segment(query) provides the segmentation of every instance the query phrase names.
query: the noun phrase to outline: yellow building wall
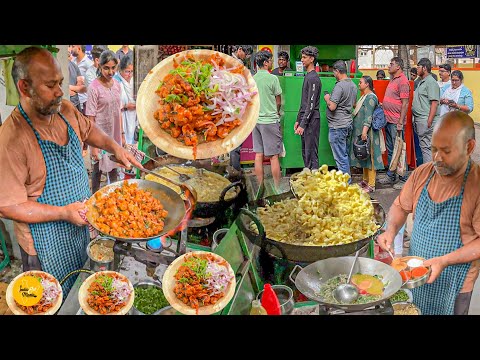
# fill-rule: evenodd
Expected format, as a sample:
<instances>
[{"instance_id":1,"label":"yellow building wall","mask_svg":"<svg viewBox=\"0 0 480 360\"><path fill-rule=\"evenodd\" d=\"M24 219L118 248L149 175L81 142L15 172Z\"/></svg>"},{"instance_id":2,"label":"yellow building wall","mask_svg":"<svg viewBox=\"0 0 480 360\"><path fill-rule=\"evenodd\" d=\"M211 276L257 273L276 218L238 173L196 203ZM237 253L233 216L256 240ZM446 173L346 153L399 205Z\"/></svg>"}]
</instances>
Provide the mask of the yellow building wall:
<instances>
[{"instance_id":1,"label":"yellow building wall","mask_svg":"<svg viewBox=\"0 0 480 360\"><path fill-rule=\"evenodd\" d=\"M123 46L121 45L107 45L109 49L113 51L114 52L115 52L121 48ZM129 46L132 50L134 49L134 45L129 45Z\"/></svg>"},{"instance_id":2,"label":"yellow building wall","mask_svg":"<svg viewBox=\"0 0 480 360\"><path fill-rule=\"evenodd\" d=\"M474 104L474 108L473 112L469 114L473 119L476 123L480 123L480 68L461 68L457 70L463 71L464 79L463 83L472 93ZM376 79L375 74L380 69L361 69L357 70L364 74L372 77L372 79ZM433 69L431 73L435 73L438 77L438 69ZM388 78L388 73L387 69L383 69L387 75Z\"/></svg>"}]
</instances>

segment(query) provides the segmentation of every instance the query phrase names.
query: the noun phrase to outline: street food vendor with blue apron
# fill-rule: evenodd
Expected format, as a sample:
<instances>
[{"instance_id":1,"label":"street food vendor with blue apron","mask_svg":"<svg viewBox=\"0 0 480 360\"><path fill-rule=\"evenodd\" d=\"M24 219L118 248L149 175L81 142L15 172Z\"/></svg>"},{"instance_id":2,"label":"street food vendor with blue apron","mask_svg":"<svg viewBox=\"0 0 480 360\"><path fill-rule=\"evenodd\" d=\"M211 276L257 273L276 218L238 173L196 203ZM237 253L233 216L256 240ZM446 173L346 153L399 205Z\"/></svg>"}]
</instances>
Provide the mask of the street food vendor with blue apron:
<instances>
[{"instance_id":1,"label":"street food vendor with blue apron","mask_svg":"<svg viewBox=\"0 0 480 360\"><path fill-rule=\"evenodd\" d=\"M409 254L427 259L423 265L431 267L431 274L426 284L413 289L413 301L420 309L423 315L467 315L474 285L479 273L480 243L480 167L470 159L476 145L474 121L469 115L459 111L454 111L446 114L434 125L432 141L432 161L422 165L413 171L399 195L395 200L389 211L386 232L380 235L377 241L382 249L391 249L394 237L405 222L409 213L413 213L413 230L411 235Z\"/></svg>"},{"instance_id":2,"label":"street food vendor with blue apron","mask_svg":"<svg viewBox=\"0 0 480 360\"><path fill-rule=\"evenodd\" d=\"M15 235L20 246L24 271L33 270L43 270L61 280L71 271L82 268L87 259L86 248L90 239L87 223L82 215L85 211L84 201L92 195L82 153L83 143L100 148L114 155L127 169L133 164L141 167L134 157L77 110L70 101L63 99L62 84L65 80L58 61L48 50L36 47L28 47L16 55L12 70L12 76L19 94L20 102L0 128L0 217L13 220ZM65 298L75 280L73 275L62 285Z\"/></svg>"}]
</instances>

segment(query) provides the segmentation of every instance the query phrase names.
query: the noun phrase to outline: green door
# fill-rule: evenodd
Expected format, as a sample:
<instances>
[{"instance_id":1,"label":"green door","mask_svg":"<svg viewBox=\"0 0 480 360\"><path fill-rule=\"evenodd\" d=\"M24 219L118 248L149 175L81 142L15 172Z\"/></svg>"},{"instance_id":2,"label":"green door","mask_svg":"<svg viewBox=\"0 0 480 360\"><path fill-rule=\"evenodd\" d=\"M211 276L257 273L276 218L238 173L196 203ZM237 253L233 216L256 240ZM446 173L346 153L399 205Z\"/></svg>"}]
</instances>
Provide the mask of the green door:
<instances>
[{"instance_id":1,"label":"green door","mask_svg":"<svg viewBox=\"0 0 480 360\"><path fill-rule=\"evenodd\" d=\"M293 129L296 121L301 101L303 82L304 76L295 76L296 71L286 72L285 76L280 76L279 78L282 89L282 101L284 114L282 117L282 127L283 139L286 151L286 156L280 159L282 169L295 168L303 168L304 164L302 156L301 137L295 134ZM336 166L328 139L328 124L326 116L326 104L324 100L324 91L331 93L336 81L335 77L329 76L320 76L321 85L320 102L319 110L320 114L320 131L318 155L320 165ZM356 77L351 80L358 86L359 77Z\"/></svg>"},{"instance_id":2,"label":"green door","mask_svg":"<svg viewBox=\"0 0 480 360\"><path fill-rule=\"evenodd\" d=\"M283 140L286 152L286 156L280 159L281 167L282 169L293 168L303 168L304 164L302 156L302 151L301 138L299 135L295 134L293 129L297 118L297 111L285 111L282 124Z\"/></svg>"}]
</instances>

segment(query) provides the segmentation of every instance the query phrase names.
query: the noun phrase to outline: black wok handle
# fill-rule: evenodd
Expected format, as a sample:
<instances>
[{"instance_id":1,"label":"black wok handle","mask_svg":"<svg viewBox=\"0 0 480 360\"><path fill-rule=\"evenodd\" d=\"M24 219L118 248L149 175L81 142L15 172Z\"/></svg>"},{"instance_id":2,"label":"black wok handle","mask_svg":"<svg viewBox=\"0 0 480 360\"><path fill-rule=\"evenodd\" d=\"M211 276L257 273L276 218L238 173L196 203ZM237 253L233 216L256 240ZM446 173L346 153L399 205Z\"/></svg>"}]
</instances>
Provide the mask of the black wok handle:
<instances>
[{"instance_id":1,"label":"black wok handle","mask_svg":"<svg viewBox=\"0 0 480 360\"><path fill-rule=\"evenodd\" d=\"M247 237L252 243L258 246L263 250L271 254L271 248L276 248L279 252L284 260L288 258L283 248L279 246L274 242L267 238L264 227L256 215L250 211L244 208L241 208L239 214L247 216L256 224L259 234L255 236L253 231L246 228L241 219L241 216L237 216L236 223L239 228Z\"/></svg>"},{"instance_id":2,"label":"black wok handle","mask_svg":"<svg viewBox=\"0 0 480 360\"><path fill-rule=\"evenodd\" d=\"M252 243L261 247L262 247L265 240L265 231L263 226L257 216L253 213L245 208L241 208L239 214L240 216L236 218L235 222L238 227L247 237ZM241 215L247 216L256 224L258 231L258 235L255 236L252 230L246 228L241 219Z\"/></svg>"},{"instance_id":3,"label":"black wok handle","mask_svg":"<svg viewBox=\"0 0 480 360\"><path fill-rule=\"evenodd\" d=\"M220 202L225 202L225 197L227 192L231 189L235 187L238 187L241 192L243 189L243 184L241 180L238 181L233 183L232 183L225 188L223 190L220 195L220 199L219 197Z\"/></svg>"},{"instance_id":4,"label":"black wok handle","mask_svg":"<svg viewBox=\"0 0 480 360\"><path fill-rule=\"evenodd\" d=\"M292 282L293 283L295 284L295 280L298 274L296 274L297 269L299 269L299 273L304 268L297 264L290 273L289 278Z\"/></svg>"}]
</instances>

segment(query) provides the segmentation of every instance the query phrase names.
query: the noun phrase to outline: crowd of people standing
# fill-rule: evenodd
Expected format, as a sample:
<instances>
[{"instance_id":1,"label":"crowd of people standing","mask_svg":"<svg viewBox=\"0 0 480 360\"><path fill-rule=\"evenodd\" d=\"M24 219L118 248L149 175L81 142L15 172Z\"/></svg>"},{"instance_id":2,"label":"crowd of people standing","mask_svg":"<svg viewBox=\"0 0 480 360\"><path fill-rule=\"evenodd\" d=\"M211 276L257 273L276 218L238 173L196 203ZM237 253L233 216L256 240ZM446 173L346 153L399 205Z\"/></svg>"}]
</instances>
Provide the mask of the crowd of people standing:
<instances>
[{"instance_id":1,"label":"crowd of people standing","mask_svg":"<svg viewBox=\"0 0 480 360\"><path fill-rule=\"evenodd\" d=\"M450 111L459 110L468 114L473 111L473 99L471 91L463 85L463 73L459 70L452 71L449 64L439 65L440 80L431 72L432 66L429 58L422 58L410 71L410 76L414 83L412 87L404 71L405 65L401 57L393 57L388 67L388 78L383 70L376 71L377 80L389 81L381 103L375 92L373 79L369 76L362 76L357 87L347 72L346 62L342 60L336 61L331 68L336 81L331 94L324 90L323 96L326 106L326 115L328 126L328 139L337 168L343 172L351 174L351 167L362 168L363 178L360 185L365 192L375 192L378 171L385 170L385 174L377 179L382 186L391 186L398 190L403 187L408 177L409 172L397 174L395 170L390 171L397 136L404 140L410 99L414 99L411 106L413 129L418 151L416 159L417 166L432 160L431 151L431 141L433 128L440 118ZM294 133L301 136L302 156L305 168L318 169L318 154L320 123L319 107L322 84L314 65L317 61L318 49L312 46L307 46L301 50L301 59L305 72L297 120L293 129ZM271 64L269 70L274 75L282 76L285 70L289 70L288 64L289 56L287 52L282 51L277 54L279 66L271 71ZM368 142L370 146L368 159L358 159L353 151L356 138ZM380 107L387 122L382 130L372 129L372 122L375 110ZM388 161L385 165L382 156L386 152ZM361 94L357 100L358 89ZM259 179L263 181L263 174Z\"/></svg>"},{"instance_id":2,"label":"crowd of people standing","mask_svg":"<svg viewBox=\"0 0 480 360\"><path fill-rule=\"evenodd\" d=\"M69 66L79 66L81 77L82 91L84 102L80 100L79 110L94 122L108 135L120 145L135 144L134 134L138 124L136 116L136 107L133 89L133 52L128 45L124 45L115 53L103 45L94 45L91 50L92 61L85 54L86 45L72 45L69 49L70 61ZM89 151L91 163L91 188L93 193L99 189L102 179L108 183L114 182L124 176L118 164L111 161L103 152L96 148L90 147ZM84 150L85 157L88 150L85 145Z\"/></svg>"}]
</instances>

